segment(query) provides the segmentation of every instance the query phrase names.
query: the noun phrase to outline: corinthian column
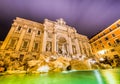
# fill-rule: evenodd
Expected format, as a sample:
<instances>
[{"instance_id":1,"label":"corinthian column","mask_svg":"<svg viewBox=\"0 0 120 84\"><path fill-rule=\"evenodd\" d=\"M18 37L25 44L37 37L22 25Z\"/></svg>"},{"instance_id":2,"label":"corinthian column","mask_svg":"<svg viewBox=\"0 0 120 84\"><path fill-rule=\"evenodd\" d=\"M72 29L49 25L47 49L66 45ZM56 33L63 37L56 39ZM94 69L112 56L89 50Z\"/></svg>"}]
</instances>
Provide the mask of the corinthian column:
<instances>
[{"instance_id":1,"label":"corinthian column","mask_svg":"<svg viewBox=\"0 0 120 84\"><path fill-rule=\"evenodd\" d=\"M72 48L72 44L70 35L69 34L68 38L69 50L70 55L74 54L73 53Z\"/></svg>"},{"instance_id":2,"label":"corinthian column","mask_svg":"<svg viewBox=\"0 0 120 84\"><path fill-rule=\"evenodd\" d=\"M52 49L53 48L52 50L55 55L56 53L56 45L57 47L56 42L56 32L54 30L53 35L53 43L52 41L53 45Z\"/></svg>"},{"instance_id":3,"label":"corinthian column","mask_svg":"<svg viewBox=\"0 0 120 84\"><path fill-rule=\"evenodd\" d=\"M35 33L35 29L32 34L32 35L29 47L28 51L31 51L34 43Z\"/></svg>"},{"instance_id":4,"label":"corinthian column","mask_svg":"<svg viewBox=\"0 0 120 84\"><path fill-rule=\"evenodd\" d=\"M20 48L22 44L23 40L26 30L24 27L20 35L18 42L16 46L16 49L14 50L19 51Z\"/></svg>"},{"instance_id":5,"label":"corinthian column","mask_svg":"<svg viewBox=\"0 0 120 84\"><path fill-rule=\"evenodd\" d=\"M89 45L90 55L92 54L92 49L90 44L87 45Z\"/></svg>"},{"instance_id":6,"label":"corinthian column","mask_svg":"<svg viewBox=\"0 0 120 84\"><path fill-rule=\"evenodd\" d=\"M82 56L84 54L83 45L81 41L78 43L80 44L81 52Z\"/></svg>"},{"instance_id":7,"label":"corinthian column","mask_svg":"<svg viewBox=\"0 0 120 84\"><path fill-rule=\"evenodd\" d=\"M80 49L77 37L75 40L77 53L78 55L82 55L80 53Z\"/></svg>"},{"instance_id":8,"label":"corinthian column","mask_svg":"<svg viewBox=\"0 0 120 84\"><path fill-rule=\"evenodd\" d=\"M44 31L43 37L42 48L42 52L45 52L46 50L46 45L47 33L46 27L43 28L45 28Z\"/></svg>"},{"instance_id":9,"label":"corinthian column","mask_svg":"<svg viewBox=\"0 0 120 84\"><path fill-rule=\"evenodd\" d=\"M89 56L88 46L87 43L84 43L85 48L87 56Z\"/></svg>"}]
</instances>

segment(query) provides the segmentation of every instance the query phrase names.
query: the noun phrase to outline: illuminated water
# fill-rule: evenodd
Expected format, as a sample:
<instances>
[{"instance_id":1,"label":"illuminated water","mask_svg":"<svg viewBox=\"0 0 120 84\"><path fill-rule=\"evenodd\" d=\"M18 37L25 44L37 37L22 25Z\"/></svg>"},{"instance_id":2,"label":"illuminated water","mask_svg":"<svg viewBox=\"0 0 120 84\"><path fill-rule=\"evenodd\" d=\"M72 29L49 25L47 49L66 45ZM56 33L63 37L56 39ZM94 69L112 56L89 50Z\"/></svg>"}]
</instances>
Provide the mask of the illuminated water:
<instances>
[{"instance_id":1,"label":"illuminated water","mask_svg":"<svg viewBox=\"0 0 120 84\"><path fill-rule=\"evenodd\" d=\"M100 70L86 71L77 71L67 72L57 73L53 73L37 74L22 74L6 75L0 76L0 84L120 84L120 69L111 69L107 70L102 70L98 71Z\"/></svg>"}]
</instances>

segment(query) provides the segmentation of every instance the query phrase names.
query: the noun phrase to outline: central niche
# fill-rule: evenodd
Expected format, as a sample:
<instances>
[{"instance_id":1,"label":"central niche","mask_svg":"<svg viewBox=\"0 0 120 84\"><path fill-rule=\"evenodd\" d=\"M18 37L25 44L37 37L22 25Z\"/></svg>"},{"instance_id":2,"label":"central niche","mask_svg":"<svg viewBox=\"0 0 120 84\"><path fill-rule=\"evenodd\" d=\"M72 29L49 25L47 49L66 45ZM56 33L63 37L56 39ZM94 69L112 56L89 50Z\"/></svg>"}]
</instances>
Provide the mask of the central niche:
<instances>
[{"instance_id":1,"label":"central niche","mask_svg":"<svg viewBox=\"0 0 120 84\"><path fill-rule=\"evenodd\" d=\"M58 49L58 54L67 55L68 51L67 50L67 42L65 38L64 37L60 37L58 40L58 47L57 51Z\"/></svg>"}]
</instances>

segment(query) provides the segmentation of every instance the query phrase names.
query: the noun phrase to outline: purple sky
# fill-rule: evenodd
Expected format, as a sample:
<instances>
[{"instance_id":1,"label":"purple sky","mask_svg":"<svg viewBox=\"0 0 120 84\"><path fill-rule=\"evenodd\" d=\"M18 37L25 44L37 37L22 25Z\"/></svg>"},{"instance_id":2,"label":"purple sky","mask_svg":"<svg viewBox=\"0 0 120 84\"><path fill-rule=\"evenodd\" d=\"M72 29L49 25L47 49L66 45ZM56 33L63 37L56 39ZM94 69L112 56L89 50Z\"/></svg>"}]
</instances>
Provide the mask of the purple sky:
<instances>
[{"instance_id":1,"label":"purple sky","mask_svg":"<svg viewBox=\"0 0 120 84\"><path fill-rule=\"evenodd\" d=\"M120 0L0 0L0 39L3 40L6 36L11 26L11 24L16 17L20 17L28 19L39 22L43 23L44 18L47 18L51 20L55 20L59 18L63 18L67 23L67 24L76 28L78 33L86 35L90 38L94 35L98 33L100 31L104 29L120 18Z\"/></svg>"}]
</instances>

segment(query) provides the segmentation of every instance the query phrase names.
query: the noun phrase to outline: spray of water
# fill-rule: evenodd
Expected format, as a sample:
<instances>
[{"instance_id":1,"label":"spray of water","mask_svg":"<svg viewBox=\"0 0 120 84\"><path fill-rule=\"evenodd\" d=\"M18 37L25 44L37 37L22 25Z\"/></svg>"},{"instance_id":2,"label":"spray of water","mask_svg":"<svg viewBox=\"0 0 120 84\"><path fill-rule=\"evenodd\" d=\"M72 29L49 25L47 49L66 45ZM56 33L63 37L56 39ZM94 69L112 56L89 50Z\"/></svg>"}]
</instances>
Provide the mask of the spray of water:
<instances>
[{"instance_id":1,"label":"spray of water","mask_svg":"<svg viewBox=\"0 0 120 84\"><path fill-rule=\"evenodd\" d=\"M45 65L40 67L36 70L39 72L48 72L50 68L49 67L48 65Z\"/></svg>"}]
</instances>

